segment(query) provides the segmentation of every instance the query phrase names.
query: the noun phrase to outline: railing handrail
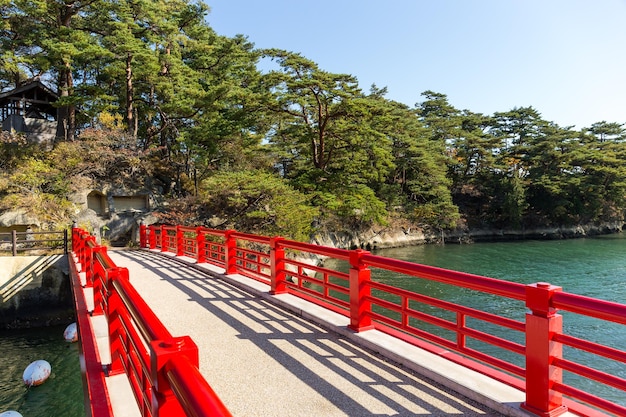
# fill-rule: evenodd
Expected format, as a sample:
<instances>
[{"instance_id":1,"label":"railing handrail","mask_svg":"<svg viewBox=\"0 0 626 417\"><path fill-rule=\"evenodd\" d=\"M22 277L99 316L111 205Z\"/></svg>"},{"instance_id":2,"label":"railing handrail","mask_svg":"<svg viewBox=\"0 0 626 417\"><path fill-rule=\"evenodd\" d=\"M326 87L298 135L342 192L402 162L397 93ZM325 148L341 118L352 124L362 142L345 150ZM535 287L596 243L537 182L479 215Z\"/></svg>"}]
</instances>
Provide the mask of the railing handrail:
<instances>
[{"instance_id":1,"label":"railing handrail","mask_svg":"<svg viewBox=\"0 0 626 417\"><path fill-rule=\"evenodd\" d=\"M626 305L622 304L566 292L559 292L554 294L552 301L552 306L557 309L561 309L569 312L581 314L599 319L626 325Z\"/></svg>"},{"instance_id":2,"label":"railing handrail","mask_svg":"<svg viewBox=\"0 0 626 417\"><path fill-rule=\"evenodd\" d=\"M146 341L150 342L158 340L167 340L172 338L171 334L139 294L136 289L132 286L128 280L123 279L112 280L111 284L115 290L120 296L122 300L132 317L134 322Z\"/></svg>"},{"instance_id":3,"label":"railing handrail","mask_svg":"<svg viewBox=\"0 0 626 417\"><path fill-rule=\"evenodd\" d=\"M46 251L63 249L63 254L68 254L68 239L67 230L47 231L35 231L29 230L22 232L14 230L10 232L0 232L0 239L0 243L10 243L12 256L17 256L19 252L34 251ZM42 236L45 235L60 236L57 238L52 238L40 239L35 236ZM8 237L10 240L1 239L4 236ZM60 244L55 245L51 243L62 242ZM22 240L17 237L24 237Z\"/></svg>"},{"instance_id":4,"label":"railing handrail","mask_svg":"<svg viewBox=\"0 0 626 417\"><path fill-rule=\"evenodd\" d=\"M128 269L118 268L108 255L106 247L98 245L86 231L73 227L72 232L72 247L86 280L86 285L94 288L94 306L93 315L104 314L109 326L109 339L112 362L108 367L108 373L112 375L121 372L126 373L143 416L163 415L165 409L168 416L202 416L231 417L230 413L198 370L198 348L188 336L174 337L139 294L128 279ZM93 417L110 416L110 404L98 409L91 409ZM104 374L101 366L98 373L92 368L90 380L100 382ZM73 261L73 275L78 275L76 266ZM88 328L84 326L79 330L87 332ZM91 390L91 384L87 383L87 389ZM94 393L88 392L89 398Z\"/></svg>"},{"instance_id":5,"label":"railing handrail","mask_svg":"<svg viewBox=\"0 0 626 417\"><path fill-rule=\"evenodd\" d=\"M186 358L179 356L174 356L170 361L166 370L166 376L173 390L180 402L184 404L189 416L197 417L214 416L230 416L230 412L226 408L217 395L201 374L197 367L190 363Z\"/></svg>"},{"instance_id":6,"label":"railing handrail","mask_svg":"<svg viewBox=\"0 0 626 417\"><path fill-rule=\"evenodd\" d=\"M566 370L626 391L626 379L607 375L600 371L563 359L561 345L568 346L626 364L626 352L564 334L562 330L562 316L556 313L562 310L626 325L626 305L568 293L548 283L523 284L377 256L363 250L347 250L299 242L278 237L270 237L232 231L176 226L142 226L140 231L142 246L194 257L198 263L208 262L224 268L226 274L238 273L269 285L271 294L287 292L350 317L350 327L357 332L375 328L427 349L424 339L501 369L504 373L478 364L473 368L518 388L525 389L526 400L521 407L535 414L557 416L569 408L587 415L602 415L583 403L615 413L626 415L626 407L562 383L562 371ZM422 295L397 288L393 290L370 280L372 267L523 302L526 310L526 323L446 302L430 303L445 311L455 312L457 320L447 321L409 308L409 299L418 300ZM527 369L466 347L465 336L526 356L526 363L534 364ZM306 266L288 256L286 249L346 261L350 264L349 274L336 273L315 265ZM465 326L465 317L470 317L514 330L526 332L525 346ZM410 320L416 317L457 333L457 342L450 342L437 336L423 338L425 332L410 326ZM398 313L400 320L389 319L373 311L373 305ZM400 302L391 302L372 296L372 290L385 292L401 298ZM209 250L204 236L209 234L223 238L223 243L212 242ZM244 242L260 243L265 249L250 249ZM317 290L303 286L301 281L307 281L322 288ZM466 358L457 356L459 363L473 367ZM162 236L162 230L177 231L176 235ZM343 280L344 284L329 281L330 275ZM310 277L308 270L321 274L323 278ZM522 376L527 383L521 383L510 375ZM347 295L349 302L342 301L336 294ZM571 401L561 395L569 395L582 403ZM205 251L211 251L208 258Z\"/></svg>"},{"instance_id":7,"label":"railing handrail","mask_svg":"<svg viewBox=\"0 0 626 417\"><path fill-rule=\"evenodd\" d=\"M525 300L525 296L526 286L523 284L456 271L384 257L374 255L367 253L362 256L363 263L372 266L400 273L419 277L447 284L519 300Z\"/></svg>"},{"instance_id":8,"label":"railing handrail","mask_svg":"<svg viewBox=\"0 0 626 417\"><path fill-rule=\"evenodd\" d=\"M307 252L323 256L341 260L349 260L350 254L350 250L322 246L314 244L299 242L297 241L285 239L281 241L281 245L289 249L298 250Z\"/></svg>"},{"instance_id":9,"label":"railing handrail","mask_svg":"<svg viewBox=\"0 0 626 417\"><path fill-rule=\"evenodd\" d=\"M94 251L94 256L104 269L108 269L115 268L116 266L114 262L109 257L107 252L103 251ZM98 246L91 246L91 241L86 244L90 245L93 249L94 248Z\"/></svg>"},{"instance_id":10,"label":"railing handrail","mask_svg":"<svg viewBox=\"0 0 626 417\"><path fill-rule=\"evenodd\" d=\"M270 240L270 237L245 233L238 232L234 231L227 231L225 235L227 236L229 235L236 239L240 239L263 244L269 244Z\"/></svg>"}]
</instances>

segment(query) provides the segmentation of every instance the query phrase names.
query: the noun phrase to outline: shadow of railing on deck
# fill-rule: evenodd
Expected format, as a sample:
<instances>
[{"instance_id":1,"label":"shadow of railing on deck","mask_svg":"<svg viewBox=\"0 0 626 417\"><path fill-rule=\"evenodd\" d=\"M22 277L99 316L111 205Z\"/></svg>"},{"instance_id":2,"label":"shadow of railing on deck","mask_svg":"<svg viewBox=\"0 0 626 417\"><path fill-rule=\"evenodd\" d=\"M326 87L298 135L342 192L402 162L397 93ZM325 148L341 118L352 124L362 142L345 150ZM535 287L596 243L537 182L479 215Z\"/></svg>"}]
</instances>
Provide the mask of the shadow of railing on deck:
<instances>
[{"instance_id":1,"label":"shadow of railing on deck","mask_svg":"<svg viewBox=\"0 0 626 417\"><path fill-rule=\"evenodd\" d=\"M480 404L447 395L444 388L411 371L402 369L379 356L352 344L339 335L327 331L319 326L275 306L263 299L222 280L217 280L190 267L181 267L181 263L156 254L139 251L121 251L116 253L150 270L188 296L190 301L198 304L232 328L236 330L239 338L250 342L277 361L300 380L347 414L363 416L388 415L392 410L394 415L405 416L419 414L467 416L494 413ZM338 377L383 404L375 411L366 408L358 400L334 385ZM295 350L303 352L302 356L309 356L315 358L314 366L308 367L290 353ZM376 371L365 365L375 363L382 372ZM288 387L282 394L290 395ZM237 384L236 378L232 378L232 383Z\"/></svg>"}]
</instances>

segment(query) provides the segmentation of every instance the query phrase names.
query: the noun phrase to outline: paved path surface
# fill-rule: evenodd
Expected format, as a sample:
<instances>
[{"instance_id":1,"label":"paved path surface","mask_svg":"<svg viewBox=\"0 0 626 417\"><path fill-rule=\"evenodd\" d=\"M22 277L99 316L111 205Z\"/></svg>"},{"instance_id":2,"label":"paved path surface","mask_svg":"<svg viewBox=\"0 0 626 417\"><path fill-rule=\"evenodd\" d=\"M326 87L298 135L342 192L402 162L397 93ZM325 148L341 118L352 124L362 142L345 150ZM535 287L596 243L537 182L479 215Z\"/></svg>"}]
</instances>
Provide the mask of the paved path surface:
<instances>
[{"instance_id":1,"label":"paved path surface","mask_svg":"<svg viewBox=\"0 0 626 417\"><path fill-rule=\"evenodd\" d=\"M129 268L131 282L174 336L190 335L199 347L201 372L234 416L291 416L495 416L502 415L363 348L359 347L343 336L282 309L259 295L181 264L175 260L146 251L112 251L108 253L117 266Z\"/></svg>"}]
</instances>

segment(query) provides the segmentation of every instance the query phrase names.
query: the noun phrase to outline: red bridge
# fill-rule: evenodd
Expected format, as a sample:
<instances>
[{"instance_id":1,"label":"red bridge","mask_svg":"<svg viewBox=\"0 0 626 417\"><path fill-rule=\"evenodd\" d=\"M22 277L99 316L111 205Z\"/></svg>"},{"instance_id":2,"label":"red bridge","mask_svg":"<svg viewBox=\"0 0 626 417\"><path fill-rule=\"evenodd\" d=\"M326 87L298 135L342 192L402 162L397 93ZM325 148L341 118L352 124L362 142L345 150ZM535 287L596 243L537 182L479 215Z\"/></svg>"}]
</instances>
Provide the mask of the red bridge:
<instances>
[{"instance_id":1,"label":"red bridge","mask_svg":"<svg viewBox=\"0 0 626 417\"><path fill-rule=\"evenodd\" d=\"M593 342L593 335L580 339L564 332L562 311L597 319L602 332L602 322L618 323L620 331L626 331L626 305L575 295L548 283L520 284L386 258L361 250L344 250L288 240L227 231L177 226L141 226L140 251L108 251L84 230L73 228L70 264L84 367L85 405L90 416L110 416L351 415L526 415L555 416L563 414L591 416L626 415L626 360L626 351ZM520 321L473 306L461 305L371 280L371 273L377 269L512 300L526 318ZM304 260L311 255L340 260L347 265L344 271L313 265ZM583 361L566 357L563 346L585 353ZM608 374L600 365L608 361L618 364L620 374ZM595 385L610 387L617 395L593 394ZM476 347L475 342L509 354L501 356ZM485 331L478 323L485 324L498 331ZM568 375L580 376L569 384Z\"/></svg>"}]
</instances>

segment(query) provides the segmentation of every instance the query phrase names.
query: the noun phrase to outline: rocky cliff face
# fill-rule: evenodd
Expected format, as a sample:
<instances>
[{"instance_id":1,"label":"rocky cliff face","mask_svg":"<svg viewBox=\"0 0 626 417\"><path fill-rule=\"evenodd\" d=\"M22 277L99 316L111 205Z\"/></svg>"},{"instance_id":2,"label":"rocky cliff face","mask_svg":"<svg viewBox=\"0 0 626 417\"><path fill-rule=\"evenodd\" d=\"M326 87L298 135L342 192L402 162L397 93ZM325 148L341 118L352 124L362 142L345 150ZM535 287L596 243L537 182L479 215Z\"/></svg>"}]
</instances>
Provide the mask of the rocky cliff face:
<instances>
[{"instance_id":1,"label":"rocky cliff face","mask_svg":"<svg viewBox=\"0 0 626 417\"><path fill-rule=\"evenodd\" d=\"M578 238L622 232L626 225L622 222L612 222L610 223L568 226L562 227L546 227L527 229L479 229L459 231L454 231L446 234L445 243L467 243L487 241L501 241L524 240L530 239L535 240L552 240L559 239Z\"/></svg>"},{"instance_id":2,"label":"rocky cliff face","mask_svg":"<svg viewBox=\"0 0 626 417\"><path fill-rule=\"evenodd\" d=\"M360 248L370 250L404 246L419 245L436 241L435 236L420 229L402 228L372 228L360 232L338 231L328 231L316 234L312 239L312 243L327 246L348 249Z\"/></svg>"},{"instance_id":3,"label":"rocky cliff face","mask_svg":"<svg viewBox=\"0 0 626 417\"><path fill-rule=\"evenodd\" d=\"M33 225L39 228L40 224L40 220L22 210L16 210L14 211L7 211L1 214L0 215L0 227L4 227L9 228L16 225Z\"/></svg>"}]
</instances>

